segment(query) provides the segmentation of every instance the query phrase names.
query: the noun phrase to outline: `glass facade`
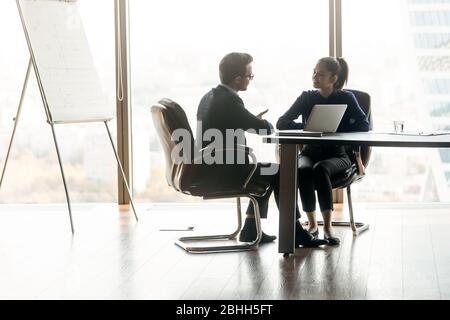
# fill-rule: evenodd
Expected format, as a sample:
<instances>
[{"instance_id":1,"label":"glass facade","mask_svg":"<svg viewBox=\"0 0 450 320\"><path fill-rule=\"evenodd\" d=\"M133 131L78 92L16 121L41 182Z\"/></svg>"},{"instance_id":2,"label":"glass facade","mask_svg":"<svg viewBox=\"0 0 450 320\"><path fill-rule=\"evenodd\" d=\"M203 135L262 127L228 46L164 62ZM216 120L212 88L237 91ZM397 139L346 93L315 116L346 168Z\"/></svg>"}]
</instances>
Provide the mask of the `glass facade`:
<instances>
[{"instance_id":1,"label":"glass facade","mask_svg":"<svg viewBox=\"0 0 450 320\"><path fill-rule=\"evenodd\" d=\"M410 13L410 17L412 26L450 26L450 11L414 11Z\"/></svg>"},{"instance_id":2,"label":"glass facade","mask_svg":"<svg viewBox=\"0 0 450 320\"><path fill-rule=\"evenodd\" d=\"M450 79L426 79L428 80L424 80L424 87L427 94L434 95L445 95L450 94Z\"/></svg>"},{"instance_id":3,"label":"glass facade","mask_svg":"<svg viewBox=\"0 0 450 320\"><path fill-rule=\"evenodd\" d=\"M408 0L408 3L411 4L435 4L446 3L450 3L450 0Z\"/></svg>"},{"instance_id":4,"label":"glass facade","mask_svg":"<svg viewBox=\"0 0 450 320\"><path fill-rule=\"evenodd\" d=\"M450 48L450 33L442 33L432 34L426 33L422 33L420 34L416 34L414 35L414 39L415 47L419 49L425 49L446 48Z\"/></svg>"},{"instance_id":5,"label":"glass facade","mask_svg":"<svg viewBox=\"0 0 450 320\"><path fill-rule=\"evenodd\" d=\"M419 71L424 72L435 72L450 71L450 56L418 56L417 59Z\"/></svg>"},{"instance_id":6,"label":"glass facade","mask_svg":"<svg viewBox=\"0 0 450 320\"><path fill-rule=\"evenodd\" d=\"M392 124L394 120L404 120L406 131L416 131L444 129L450 124L448 116L449 106L447 96L450 92L450 59L445 50L449 39L450 3L428 4L422 1L395 1L345 0L343 4L343 54L350 66L350 75L348 87L360 89L371 93L374 130L380 132L393 132ZM450 201L450 191L446 176L447 169L440 156L447 156L448 150L401 149L373 148L371 161L364 182L354 187L357 201L405 201L409 202ZM430 183L436 187L426 191ZM379 23L381 16L384 23Z\"/></svg>"},{"instance_id":7,"label":"glass facade","mask_svg":"<svg viewBox=\"0 0 450 320\"><path fill-rule=\"evenodd\" d=\"M450 98L450 56L448 52L448 45L450 30L449 22L450 8L450 1L441 1L437 6L436 2L426 1L423 1L414 3L410 2L408 9L411 15L411 33L414 38L414 49L423 86L423 100L425 106L431 106L427 108L429 125L432 129L445 130L450 130L450 114L449 110ZM450 149L439 150L439 156L433 157L431 171L437 186L440 198L450 199L450 179L449 175L450 171L450 162L449 164L450 153ZM420 16L421 24L414 19ZM446 180L447 189L445 185Z\"/></svg>"},{"instance_id":8,"label":"glass facade","mask_svg":"<svg viewBox=\"0 0 450 320\"><path fill-rule=\"evenodd\" d=\"M430 115L430 116L438 118L444 117L445 118L450 117L450 102L440 102L442 103L437 102L435 104L434 102L431 110Z\"/></svg>"},{"instance_id":9,"label":"glass facade","mask_svg":"<svg viewBox=\"0 0 450 320\"><path fill-rule=\"evenodd\" d=\"M443 162L449 164L450 164L450 153L444 151L446 150L442 149L440 153L442 161Z\"/></svg>"}]
</instances>

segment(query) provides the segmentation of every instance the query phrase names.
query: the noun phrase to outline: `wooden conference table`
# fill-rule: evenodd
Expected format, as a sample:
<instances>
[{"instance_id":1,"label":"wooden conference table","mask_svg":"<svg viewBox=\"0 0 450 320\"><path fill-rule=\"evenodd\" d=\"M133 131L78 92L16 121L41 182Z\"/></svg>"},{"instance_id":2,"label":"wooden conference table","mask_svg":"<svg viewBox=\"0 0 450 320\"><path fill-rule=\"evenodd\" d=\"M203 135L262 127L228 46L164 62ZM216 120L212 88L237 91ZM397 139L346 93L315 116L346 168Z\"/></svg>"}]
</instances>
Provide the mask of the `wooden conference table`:
<instances>
[{"instance_id":1,"label":"wooden conference table","mask_svg":"<svg viewBox=\"0 0 450 320\"><path fill-rule=\"evenodd\" d=\"M295 240L294 235L295 227L295 206L297 202L297 167L299 150L298 146L306 144L337 145L349 145L383 147L431 148L450 148L450 134L441 135L397 134L366 132L354 132L350 133L341 133L327 134L321 137L301 136L279 136L275 135L262 137L265 143L273 143L280 144L281 151L280 156L280 192L280 198L279 231L279 253L283 253L287 256L295 251Z\"/></svg>"}]
</instances>

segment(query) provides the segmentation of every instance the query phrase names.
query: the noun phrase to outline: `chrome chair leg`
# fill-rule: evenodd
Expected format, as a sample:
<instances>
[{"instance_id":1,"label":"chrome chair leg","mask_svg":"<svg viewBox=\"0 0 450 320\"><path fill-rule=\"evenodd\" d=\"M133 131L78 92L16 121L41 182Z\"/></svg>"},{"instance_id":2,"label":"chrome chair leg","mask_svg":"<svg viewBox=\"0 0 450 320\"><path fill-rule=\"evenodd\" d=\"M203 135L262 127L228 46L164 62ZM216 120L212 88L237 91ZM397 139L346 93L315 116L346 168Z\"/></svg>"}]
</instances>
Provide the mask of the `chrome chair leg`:
<instances>
[{"instance_id":1,"label":"chrome chair leg","mask_svg":"<svg viewBox=\"0 0 450 320\"><path fill-rule=\"evenodd\" d=\"M354 219L352 202L351 193L351 189L349 185L346 189L347 189L348 204L349 206L350 223L346 225L350 225L352 229L353 233L354 236L358 236L361 233L369 229L369 224L358 222L355 223Z\"/></svg>"},{"instance_id":2,"label":"chrome chair leg","mask_svg":"<svg viewBox=\"0 0 450 320\"><path fill-rule=\"evenodd\" d=\"M241 204L241 200L239 196L236 200L237 208L237 218L238 222L237 229L233 233L229 235L229 239L236 239L236 238L240 231L242 227L242 221Z\"/></svg>"},{"instance_id":3,"label":"chrome chair leg","mask_svg":"<svg viewBox=\"0 0 450 320\"><path fill-rule=\"evenodd\" d=\"M347 186L347 193L349 209L350 222L340 221L334 221L332 222L332 226L340 226L351 227L354 236L357 236L363 232L369 229L369 224L368 224L361 222L355 222L354 220L353 209L350 186ZM321 221L317 221L318 225L323 226L325 222ZM304 224L306 227L308 224L307 220Z\"/></svg>"},{"instance_id":4,"label":"chrome chair leg","mask_svg":"<svg viewBox=\"0 0 450 320\"><path fill-rule=\"evenodd\" d=\"M235 232L231 234L184 237L179 238L175 243L178 246L190 253L216 253L221 252L244 251L257 249L261 240L262 234L259 205L257 201L253 196L245 195L241 195L237 197L238 226ZM219 241L235 240L241 229L242 225L241 202L239 197L248 197L252 203L255 210L255 220L257 233L257 237L253 242L213 246L195 246L188 243L189 242L204 241L212 240ZM205 200L224 199L223 197L219 198L205 198Z\"/></svg>"}]
</instances>

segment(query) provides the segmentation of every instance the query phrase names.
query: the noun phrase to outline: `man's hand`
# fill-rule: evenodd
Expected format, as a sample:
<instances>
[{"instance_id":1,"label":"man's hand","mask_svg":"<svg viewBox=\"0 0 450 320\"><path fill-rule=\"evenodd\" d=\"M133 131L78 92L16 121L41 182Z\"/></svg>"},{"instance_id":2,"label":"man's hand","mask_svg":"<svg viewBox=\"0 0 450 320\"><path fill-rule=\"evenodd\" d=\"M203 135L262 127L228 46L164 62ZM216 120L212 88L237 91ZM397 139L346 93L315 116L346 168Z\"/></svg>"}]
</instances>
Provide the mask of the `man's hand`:
<instances>
[{"instance_id":1,"label":"man's hand","mask_svg":"<svg viewBox=\"0 0 450 320\"><path fill-rule=\"evenodd\" d=\"M266 109L266 110L256 115L257 118L262 119L262 118L269 110L270 109Z\"/></svg>"}]
</instances>

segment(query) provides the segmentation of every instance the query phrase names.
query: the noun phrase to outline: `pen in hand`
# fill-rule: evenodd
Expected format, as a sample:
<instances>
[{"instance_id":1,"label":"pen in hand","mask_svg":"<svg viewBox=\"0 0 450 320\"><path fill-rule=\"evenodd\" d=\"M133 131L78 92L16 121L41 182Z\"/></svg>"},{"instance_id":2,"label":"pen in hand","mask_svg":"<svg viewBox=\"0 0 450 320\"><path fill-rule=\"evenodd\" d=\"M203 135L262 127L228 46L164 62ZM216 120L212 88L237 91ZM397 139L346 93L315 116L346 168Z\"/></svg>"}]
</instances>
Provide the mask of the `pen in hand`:
<instances>
[{"instance_id":1,"label":"pen in hand","mask_svg":"<svg viewBox=\"0 0 450 320\"><path fill-rule=\"evenodd\" d=\"M262 112L256 115L257 118L262 119L262 117L270 110L268 109L267 109Z\"/></svg>"}]
</instances>

